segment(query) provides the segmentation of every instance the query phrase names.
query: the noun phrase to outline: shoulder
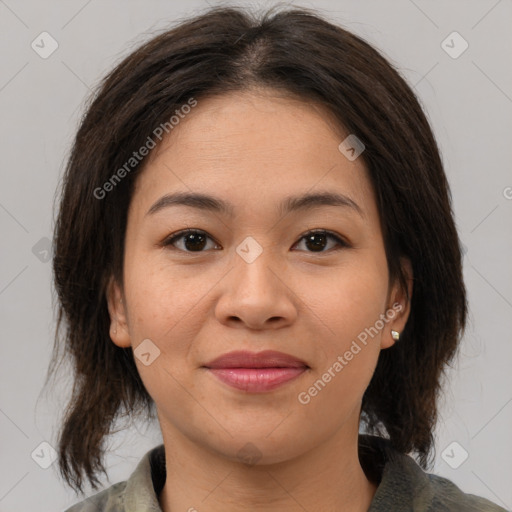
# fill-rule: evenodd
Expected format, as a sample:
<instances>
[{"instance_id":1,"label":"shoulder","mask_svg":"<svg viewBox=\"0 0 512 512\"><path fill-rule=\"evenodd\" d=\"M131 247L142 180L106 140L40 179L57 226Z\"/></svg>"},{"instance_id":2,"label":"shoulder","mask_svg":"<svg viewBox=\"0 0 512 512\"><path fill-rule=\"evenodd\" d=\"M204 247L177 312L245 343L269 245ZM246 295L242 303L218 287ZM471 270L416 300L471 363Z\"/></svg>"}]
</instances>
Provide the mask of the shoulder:
<instances>
[{"instance_id":1,"label":"shoulder","mask_svg":"<svg viewBox=\"0 0 512 512\"><path fill-rule=\"evenodd\" d=\"M424 472L411 456L395 451L387 440L372 436L360 436L360 458L362 466L370 479L379 482L376 493L372 502L369 512L378 512L392 510L396 512L507 512L505 509L484 498L465 493L451 481L446 478Z\"/></svg>"},{"instance_id":2,"label":"shoulder","mask_svg":"<svg viewBox=\"0 0 512 512\"><path fill-rule=\"evenodd\" d=\"M484 498L471 494L465 493L455 484L446 478L431 474L425 474L430 486L432 489L432 510L446 511L477 512L508 512L504 508Z\"/></svg>"},{"instance_id":3,"label":"shoulder","mask_svg":"<svg viewBox=\"0 0 512 512\"><path fill-rule=\"evenodd\" d=\"M161 510L158 501L158 496L165 482L166 474L164 445L162 443L148 452L144 455L131 475L126 481L119 482L104 490L68 508L65 512L128 512L146 510Z\"/></svg>"},{"instance_id":4,"label":"shoulder","mask_svg":"<svg viewBox=\"0 0 512 512\"><path fill-rule=\"evenodd\" d=\"M66 510L65 512L125 512L124 501L124 496L127 482L123 481L115 484L108 488L74 505Z\"/></svg>"}]
</instances>

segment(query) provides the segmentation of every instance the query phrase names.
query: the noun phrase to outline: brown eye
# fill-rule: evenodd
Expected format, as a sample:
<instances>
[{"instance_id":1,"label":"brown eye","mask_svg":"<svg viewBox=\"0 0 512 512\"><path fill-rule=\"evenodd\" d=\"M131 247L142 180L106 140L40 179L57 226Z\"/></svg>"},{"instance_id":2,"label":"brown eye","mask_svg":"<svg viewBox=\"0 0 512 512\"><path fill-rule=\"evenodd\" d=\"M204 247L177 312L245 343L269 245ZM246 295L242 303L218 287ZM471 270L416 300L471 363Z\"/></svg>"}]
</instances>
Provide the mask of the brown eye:
<instances>
[{"instance_id":1,"label":"brown eye","mask_svg":"<svg viewBox=\"0 0 512 512\"><path fill-rule=\"evenodd\" d=\"M204 232L199 230L187 229L174 234L163 242L164 247L173 246L180 250L187 252L203 252L203 250L207 245L207 240L213 240ZM181 246L175 245L179 242L182 242Z\"/></svg>"},{"instance_id":2,"label":"brown eye","mask_svg":"<svg viewBox=\"0 0 512 512\"><path fill-rule=\"evenodd\" d=\"M307 252L327 252L326 247L328 247L328 251L333 246L329 247L329 240L335 241L335 246L347 247L349 246L346 242L336 235L328 231L324 230L318 230L316 231L311 231L302 236L300 240L304 240L304 244L309 251Z\"/></svg>"},{"instance_id":3,"label":"brown eye","mask_svg":"<svg viewBox=\"0 0 512 512\"><path fill-rule=\"evenodd\" d=\"M162 244L165 248L171 246L179 250L186 252L205 252L205 250L211 249L219 246L214 243L214 247L208 247L208 240L215 241L202 230L188 229L176 233L167 238ZM320 253L327 252L332 249L337 250L344 247L349 247L349 244L335 234L325 230L311 231L302 236L299 242L294 247L299 245L303 240L307 252Z\"/></svg>"}]
</instances>

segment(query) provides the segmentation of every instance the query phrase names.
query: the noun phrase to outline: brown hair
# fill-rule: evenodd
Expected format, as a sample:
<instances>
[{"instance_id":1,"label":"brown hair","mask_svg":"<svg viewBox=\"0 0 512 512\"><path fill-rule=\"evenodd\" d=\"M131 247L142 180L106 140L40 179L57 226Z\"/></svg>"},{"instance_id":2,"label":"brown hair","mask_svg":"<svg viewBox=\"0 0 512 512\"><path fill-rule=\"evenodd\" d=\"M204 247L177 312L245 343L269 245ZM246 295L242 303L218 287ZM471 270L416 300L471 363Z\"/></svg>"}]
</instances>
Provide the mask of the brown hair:
<instances>
[{"instance_id":1,"label":"brown hair","mask_svg":"<svg viewBox=\"0 0 512 512\"><path fill-rule=\"evenodd\" d=\"M128 416L144 410L152 417L155 407L139 376L131 349L120 348L110 340L106 288L111 276L122 283L124 241L128 208L136 178L143 168L144 160L119 181L111 192L99 200L95 192L140 148L154 131L192 97L196 99L259 86L269 87L325 106L349 133L354 133L366 145L363 158L376 194L390 276L406 287L399 257L409 257L415 275L410 316L400 341L380 354L376 370L363 398L361 417L369 432L388 437L395 448L404 453L416 452L422 466L427 468L433 445L433 431L437 418L436 402L445 365L453 358L466 322L467 306L461 267L461 248L453 218L449 188L433 133L414 93L388 61L367 42L307 9L269 10L258 18L241 8L216 7L188 20L157 36L129 55L102 81L80 124L65 172L55 229L53 271L59 303L54 351L48 375L53 375L59 352L73 364L74 386L59 436L59 470L69 485L82 492L84 474L95 489L99 483L95 473L103 471L104 441L122 410Z\"/></svg>"}]
</instances>

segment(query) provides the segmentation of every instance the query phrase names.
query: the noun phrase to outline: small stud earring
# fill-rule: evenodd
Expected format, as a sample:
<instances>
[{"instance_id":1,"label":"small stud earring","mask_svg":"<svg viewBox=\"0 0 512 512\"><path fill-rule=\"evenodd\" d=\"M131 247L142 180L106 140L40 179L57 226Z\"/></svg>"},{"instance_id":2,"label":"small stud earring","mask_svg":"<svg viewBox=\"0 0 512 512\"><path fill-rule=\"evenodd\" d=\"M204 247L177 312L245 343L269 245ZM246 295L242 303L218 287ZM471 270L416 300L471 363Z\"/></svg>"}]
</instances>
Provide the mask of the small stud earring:
<instances>
[{"instance_id":1,"label":"small stud earring","mask_svg":"<svg viewBox=\"0 0 512 512\"><path fill-rule=\"evenodd\" d=\"M392 330L391 331L391 335L394 341L399 341L400 337L400 333L398 331Z\"/></svg>"}]
</instances>

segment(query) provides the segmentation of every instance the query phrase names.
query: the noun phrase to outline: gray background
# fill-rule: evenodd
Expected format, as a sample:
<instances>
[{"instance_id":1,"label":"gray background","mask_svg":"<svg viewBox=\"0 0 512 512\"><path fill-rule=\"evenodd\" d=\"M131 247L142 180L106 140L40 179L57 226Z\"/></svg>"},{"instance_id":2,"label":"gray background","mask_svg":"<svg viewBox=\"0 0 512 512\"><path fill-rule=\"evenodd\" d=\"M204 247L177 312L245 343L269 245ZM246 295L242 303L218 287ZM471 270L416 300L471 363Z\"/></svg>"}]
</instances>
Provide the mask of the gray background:
<instances>
[{"instance_id":1,"label":"gray background","mask_svg":"<svg viewBox=\"0 0 512 512\"><path fill-rule=\"evenodd\" d=\"M319 1L293 2L289 5L312 7L376 45L400 70L419 95L439 141L451 185L458 228L466 248L464 268L472 315L457 364L449 370L437 433L435 473L448 477L465 491L487 497L507 508L512 508L512 376L510 371L512 315L512 184L510 138L512 131L511 0L496 0L428 2L424 0L370 1ZM48 251L53 227L53 197L87 96L96 83L122 56L176 19L216 3L199 2L74 0L69 2L0 0L0 128L1 158L0 221L1 229L0 306L2 331L0 417L0 511L63 510L78 500L59 478L55 463L44 469L39 465L49 462L44 442L55 445L57 427L71 382L63 373L57 387L46 394L41 390L52 347L55 321L52 303L51 268ZM162 441L158 427L134 423L108 441L110 484L127 478L144 452ZM30 47L43 30L49 32L60 47L45 60ZM462 41L446 37L456 30L470 46L456 59L445 51L460 52ZM254 7L271 6L273 2L239 2ZM451 467L461 462L465 449L470 456L456 469Z\"/></svg>"}]
</instances>

